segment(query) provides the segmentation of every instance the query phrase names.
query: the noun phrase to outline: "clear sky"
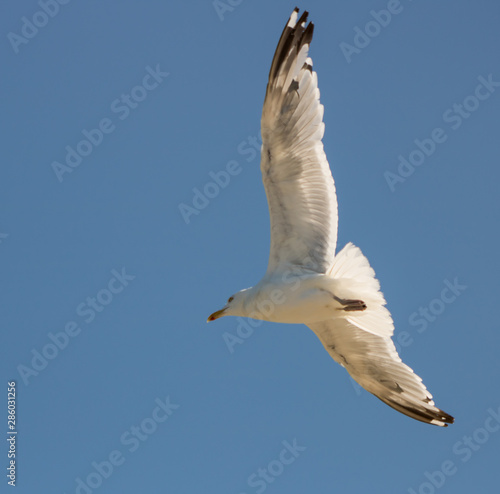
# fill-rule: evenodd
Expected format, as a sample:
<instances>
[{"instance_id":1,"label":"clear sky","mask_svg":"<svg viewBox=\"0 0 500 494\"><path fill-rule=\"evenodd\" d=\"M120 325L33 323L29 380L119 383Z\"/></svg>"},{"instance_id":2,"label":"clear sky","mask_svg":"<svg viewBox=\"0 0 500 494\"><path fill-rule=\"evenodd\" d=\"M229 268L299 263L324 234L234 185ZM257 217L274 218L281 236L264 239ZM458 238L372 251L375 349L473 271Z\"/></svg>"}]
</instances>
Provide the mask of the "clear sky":
<instances>
[{"instance_id":1,"label":"clear sky","mask_svg":"<svg viewBox=\"0 0 500 494\"><path fill-rule=\"evenodd\" d=\"M266 270L269 245L269 218L259 167L259 124L268 71L279 36L296 1L239 0L175 2L26 0L4 4L0 18L2 76L0 215L2 427L7 432L7 382L16 381L16 493L259 493L497 493L499 482L500 425L498 288L500 115L500 4L496 1L308 1L298 6L309 11L316 30L310 51L325 108L325 148L336 184L339 202L339 249L350 240L361 248L376 271L396 325L396 339L403 359L423 378L439 407L456 417L456 423L446 429L426 425L399 414L354 384L306 326L263 323L252 329L233 318L204 322L235 291L255 284ZM4 440L0 455L5 475L9 442ZM0 492L9 492L8 479L2 474Z\"/></svg>"}]
</instances>

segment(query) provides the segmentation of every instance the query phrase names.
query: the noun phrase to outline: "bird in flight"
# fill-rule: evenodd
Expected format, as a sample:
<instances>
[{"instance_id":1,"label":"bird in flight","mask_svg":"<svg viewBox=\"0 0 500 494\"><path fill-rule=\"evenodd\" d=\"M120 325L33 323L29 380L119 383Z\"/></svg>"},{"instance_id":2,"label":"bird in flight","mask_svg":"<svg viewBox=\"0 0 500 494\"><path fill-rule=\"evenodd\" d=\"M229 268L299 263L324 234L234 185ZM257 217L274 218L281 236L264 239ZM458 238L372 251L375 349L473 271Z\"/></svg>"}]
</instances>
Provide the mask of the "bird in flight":
<instances>
[{"instance_id":1,"label":"bird in flight","mask_svg":"<svg viewBox=\"0 0 500 494\"><path fill-rule=\"evenodd\" d=\"M322 144L324 131L323 107L320 103L316 72L312 68L312 61L308 56L314 25L307 22L308 11L300 15L297 7L292 13L282 33L271 65L261 120L262 147L261 152L261 172L269 206L271 229L271 242L268 268L262 280L253 287L239 291L230 297L224 307L210 315L207 322L230 315L284 323L299 323L307 325L316 335L332 358L347 370L353 379L368 391L394 409L416 420L440 426L453 423L454 418L435 406L432 396L412 369L402 362L391 338L394 328L393 322L373 269L359 248L349 243L335 255L337 238L338 214L335 186Z\"/></svg>"}]
</instances>

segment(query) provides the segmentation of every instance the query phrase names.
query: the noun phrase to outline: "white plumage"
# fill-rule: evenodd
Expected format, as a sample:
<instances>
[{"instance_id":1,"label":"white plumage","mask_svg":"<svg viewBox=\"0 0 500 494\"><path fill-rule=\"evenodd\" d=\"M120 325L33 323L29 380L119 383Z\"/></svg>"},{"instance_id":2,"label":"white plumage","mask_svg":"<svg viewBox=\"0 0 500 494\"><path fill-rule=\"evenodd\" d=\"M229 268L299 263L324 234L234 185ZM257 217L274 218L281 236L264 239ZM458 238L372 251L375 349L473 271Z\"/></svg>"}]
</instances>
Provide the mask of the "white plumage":
<instances>
[{"instance_id":1,"label":"white plumage","mask_svg":"<svg viewBox=\"0 0 500 494\"><path fill-rule=\"evenodd\" d=\"M306 25L307 11L298 18L298 9L295 9L283 31L271 65L261 121L262 140L261 169L269 207L271 223L271 243L268 267L264 277L257 285L234 294L224 308L211 315L209 321L225 315L233 315L286 323L304 323L312 329L333 359L343 366L360 385L393 408L417 420L441 426L454 422L452 417L436 407L422 381L399 357L391 338L394 329L393 322L374 272L359 248L349 243L336 255L338 217L337 202L334 183L322 142L324 132L323 113L317 81L308 52L313 33L313 23Z\"/></svg>"}]
</instances>

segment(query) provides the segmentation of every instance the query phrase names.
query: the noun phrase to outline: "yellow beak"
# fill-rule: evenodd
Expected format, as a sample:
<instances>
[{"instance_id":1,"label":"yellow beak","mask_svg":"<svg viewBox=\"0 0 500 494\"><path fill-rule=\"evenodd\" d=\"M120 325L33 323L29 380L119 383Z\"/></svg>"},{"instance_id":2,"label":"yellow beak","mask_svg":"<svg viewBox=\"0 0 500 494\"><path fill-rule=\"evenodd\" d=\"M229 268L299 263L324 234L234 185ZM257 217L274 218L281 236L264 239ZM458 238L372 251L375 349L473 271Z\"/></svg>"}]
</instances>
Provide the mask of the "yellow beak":
<instances>
[{"instance_id":1,"label":"yellow beak","mask_svg":"<svg viewBox=\"0 0 500 494\"><path fill-rule=\"evenodd\" d=\"M217 319L223 316L225 311L226 311L226 307L222 309L215 312L208 317L207 322L209 322Z\"/></svg>"}]
</instances>

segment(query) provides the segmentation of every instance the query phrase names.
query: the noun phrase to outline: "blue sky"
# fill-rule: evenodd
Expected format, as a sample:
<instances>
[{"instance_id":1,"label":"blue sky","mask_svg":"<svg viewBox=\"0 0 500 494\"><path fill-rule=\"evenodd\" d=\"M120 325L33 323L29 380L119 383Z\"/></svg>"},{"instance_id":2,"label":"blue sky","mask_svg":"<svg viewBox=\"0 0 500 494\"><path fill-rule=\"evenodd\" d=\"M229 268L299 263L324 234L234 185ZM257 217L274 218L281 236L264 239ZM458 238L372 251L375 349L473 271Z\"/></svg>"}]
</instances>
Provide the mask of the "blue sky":
<instances>
[{"instance_id":1,"label":"blue sky","mask_svg":"<svg viewBox=\"0 0 500 494\"><path fill-rule=\"evenodd\" d=\"M0 243L3 336L1 368L4 390L2 424L7 428L7 382L16 381L16 481L18 493L300 493L307 492L440 493L497 492L499 481L500 425L498 296L500 71L498 66L500 5L494 1L309 1L298 6L309 11L316 28L311 50L325 111L325 148L336 183L339 202L339 249L350 240L360 247L373 265L394 318L400 355L424 380L439 406L457 418L447 430L423 424L397 413L354 384L305 326L263 323L254 329L228 317L207 325L206 318L234 292L257 282L267 268L269 222L258 157L261 108L272 54L295 1L88 2L10 2L0 17L2 77L2 145ZM2 463L6 469L9 443L4 441ZM10 492L4 476L0 491Z\"/></svg>"}]
</instances>

